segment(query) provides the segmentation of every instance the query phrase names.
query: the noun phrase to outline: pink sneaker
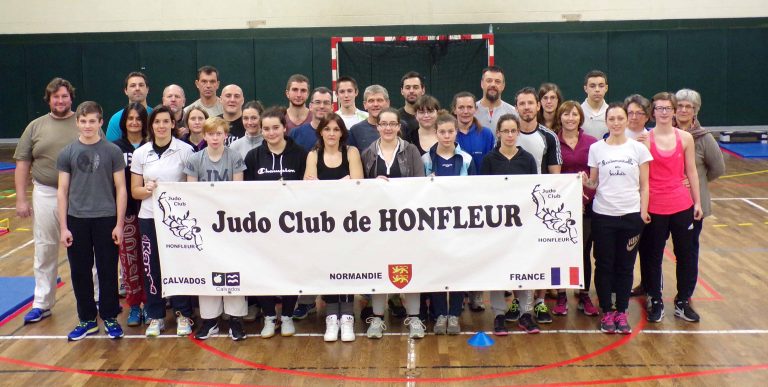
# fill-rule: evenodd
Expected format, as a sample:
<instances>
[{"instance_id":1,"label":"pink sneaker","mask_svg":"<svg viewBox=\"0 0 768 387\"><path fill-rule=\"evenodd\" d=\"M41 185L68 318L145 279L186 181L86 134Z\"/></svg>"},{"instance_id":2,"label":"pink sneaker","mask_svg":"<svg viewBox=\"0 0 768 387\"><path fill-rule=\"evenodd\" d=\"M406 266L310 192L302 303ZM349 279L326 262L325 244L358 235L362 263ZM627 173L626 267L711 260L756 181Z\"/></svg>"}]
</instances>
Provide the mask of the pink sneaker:
<instances>
[{"instance_id":1,"label":"pink sneaker","mask_svg":"<svg viewBox=\"0 0 768 387\"><path fill-rule=\"evenodd\" d=\"M628 323L627 316L627 312L617 312L614 316L614 322L617 333L624 334L629 334L632 332L631 328Z\"/></svg>"},{"instance_id":2,"label":"pink sneaker","mask_svg":"<svg viewBox=\"0 0 768 387\"><path fill-rule=\"evenodd\" d=\"M568 311L567 299L567 295L564 291L557 294L557 300L555 305L552 311L554 315L563 316L567 315Z\"/></svg>"},{"instance_id":3,"label":"pink sneaker","mask_svg":"<svg viewBox=\"0 0 768 387\"><path fill-rule=\"evenodd\" d=\"M583 311L584 314L588 316L596 316L599 314L599 310L595 307L588 293L581 293L579 296L579 302L577 308Z\"/></svg>"},{"instance_id":4,"label":"pink sneaker","mask_svg":"<svg viewBox=\"0 0 768 387\"><path fill-rule=\"evenodd\" d=\"M616 317L615 319L616 312L612 311L608 311L610 312L606 312L600 322L600 330L605 333L612 334L616 332Z\"/></svg>"}]
</instances>

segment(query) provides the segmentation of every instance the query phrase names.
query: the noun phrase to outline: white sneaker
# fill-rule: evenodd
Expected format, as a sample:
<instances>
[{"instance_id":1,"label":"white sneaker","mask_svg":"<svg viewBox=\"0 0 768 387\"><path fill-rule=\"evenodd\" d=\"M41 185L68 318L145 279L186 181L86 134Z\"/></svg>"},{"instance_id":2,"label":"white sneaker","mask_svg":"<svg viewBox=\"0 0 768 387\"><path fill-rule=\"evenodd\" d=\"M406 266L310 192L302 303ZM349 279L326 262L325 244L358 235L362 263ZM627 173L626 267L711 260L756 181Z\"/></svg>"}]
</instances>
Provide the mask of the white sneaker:
<instances>
[{"instance_id":1,"label":"white sneaker","mask_svg":"<svg viewBox=\"0 0 768 387\"><path fill-rule=\"evenodd\" d=\"M409 337L419 339L424 337L425 335L426 326L422 322L417 316L410 316L404 320L404 324L409 327Z\"/></svg>"},{"instance_id":2,"label":"white sneaker","mask_svg":"<svg viewBox=\"0 0 768 387\"><path fill-rule=\"evenodd\" d=\"M437 335L444 335L446 334L448 318L444 315L439 315L434 325L433 330L436 336Z\"/></svg>"},{"instance_id":3,"label":"white sneaker","mask_svg":"<svg viewBox=\"0 0 768 387\"><path fill-rule=\"evenodd\" d=\"M165 330L165 324L163 319L149 319L148 327L145 332L145 337L154 337L159 336L161 331Z\"/></svg>"},{"instance_id":4,"label":"white sneaker","mask_svg":"<svg viewBox=\"0 0 768 387\"><path fill-rule=\"evenodd\" d=\"M180 312L176 312L177 318L176 317L177 327L177 336L189 336L192 332L192 326L194 323L189 317L182 316Z\"/></svg>"},{"instance_id":5,"label":"white sneaker","mask_svg":"<svg viewBox=\"0 0 768 387\"><path fill-rule=\"evenodd\" d=\"M384 329L386 331L386 326L383 320L380 317L375 316L369 317L366 321L369 325L366 334L368 338L382 338Z\"/></svg>"},{"instance_id":6,"label":"white sneaker","mask_svg":"<svg viewBox=\"0 0 768 387\"><path fill-rule=\"evenodd\" d=\"M458 316L449 316L447 322L447 334L450 335L456 335L460 334L461 330Z\"/></svg>"},{"instance_id":7,"label":"white sneaker","mask_svg":"<svg viewBox=\"0 0 768 387\"><path fill-rule=\"evenodd\" d=\"M295 328L292 317L290 316L281 316L281 336L287 337L289 336L293 336L295 333Z\"/></svg>"},{"instance_id":8,"label":"white sneaker","mask_svg":"<svg viewBox=\"0 0 768 387\"><path fill-rule=\"evenodd\" d=\"M275 335L276 325L276 316L265 316L264 321L264 326L260 334L263 339L271 338Z\"/></svg>"},{"instance_id":9,"label":"white sneaker","mask_svg":"<svg viewBox=\"0 0 768 387\"><path fill-rule=\"evenodd\" d=\"M354 316L350 315L342 315L341 320L341 340L344 342L349 342L354 341L356 337L354 331Z\"/></svg>"},{"instance_id":10,"label":"white sneaker","mask_svg":"<svg viewBox=\"0 0 768 387\"><path fill-rule=\"evenodd\" d=\"M324 342L333 342L337 341L339 333L339 323L337 315L330 315L326 317L326 331L324 335Z\"/></svg>"}]
</instances>

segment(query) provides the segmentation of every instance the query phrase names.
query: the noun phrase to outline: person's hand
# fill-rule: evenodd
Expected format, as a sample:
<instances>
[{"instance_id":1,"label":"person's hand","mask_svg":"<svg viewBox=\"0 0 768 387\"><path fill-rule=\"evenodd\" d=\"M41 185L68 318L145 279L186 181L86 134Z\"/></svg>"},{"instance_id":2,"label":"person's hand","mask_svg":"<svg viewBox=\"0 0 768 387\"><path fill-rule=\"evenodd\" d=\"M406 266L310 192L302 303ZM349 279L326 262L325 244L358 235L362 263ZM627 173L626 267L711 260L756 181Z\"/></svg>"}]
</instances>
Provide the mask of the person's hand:
<instances>
[{"instance_id":1,"label":"person's hand","mask_svg":"<svg viewBox=\"0 0 768 387\"><path fill-rule=\"evenodd\" d=\"M646 211L641 211L641 217L643 221L645 224L649 224L651 222L651 218L648 212Z\"/></svg>"},{"instance_id":2,"label":"person's hand","mask_svg":"<svg viewBox=\"0 0 768 387\"><path fill-rule=\"evenodd\" d=\"M694 207L694 219L697 220L701 220L703 217L703 212L701 208L700 204L695 204Z\"/></svg>"},{"instance_id":3,"label":"person's hand","mask_svg":"<svg viewBox=\"0 0 768 387\"><path fill-rule=\"evenodd\" d=\"M316 176L313 176L309 175L304 177L304 180L318 180Z\"/></svg>"},{"instance_id":4,"label":"person's hand","mask_svg":"<svg viewBox=\"0 0 768 387\"><path fill-rule=\"evenodd\" d=\"M389 181L389 178L387 176L381 175L376 177L378 178L376 179L383 179L381 180Z\"/></svg>"},{"instance_id":5,"label":"person's hand","mask_svg":"<svg viewBox=\"0 0 768 387\"><path fill-rule=\"evenodd\" d=\"M648 138L648 132L644 130L643 131L643 132L636 137L636 141L641 142L645 142Z\"/></svg>"},{"instance_id":6,"label":"person's hand","mask_svg":"<svg viewBox=\"0 0 768 387\"><path fill-rule=\"evenodd\" d=\"M121 244L123 236L123 228L119 226L117 226L113 229L112 234L112 238L115 244L119 246Z\"/></svg>"},{"instance_id":7,"label":"person's hand","mask_svg":"<svg viewBox=\"0 0 768 387\"><path fill-rule=\"evenodd\" d=\"M72 245L73 239L72 233L67 229L63 228L61 231L60 237L60 241L65 247L69 247Z\"/></svg>"},{"instance_id":8,"label":"person's hand","mask_svg":"<svg viewBox=\"0 0 768 387\"><path fill-rule=\"evenodd\" d=\"M17 194L16 207L16 215L22 218L30 217L33 213L32 208L27 200L19 198Z\"/></svg>"},{"instance_id":9,"label":"person's hand","mask_svg":"<svg viewBox=\"0 0 768 387\"><path fill-rule=\"evenodd\" d=\"M157 180L152 180L148 179L147 181L146 179L144 186L146 190L150 193L152 193L157 186Z\"/></svg>"},{"instance_id":10,"label":"person's hand","mask_svg":"<svg viewBox=\"0 0 768 387\"><path fill-rule=\"evenodd\" d=\"M682 184L688 189L690 189L690 182L688 178L687 177L682 180Z\"/></svg>"}]
</instances>

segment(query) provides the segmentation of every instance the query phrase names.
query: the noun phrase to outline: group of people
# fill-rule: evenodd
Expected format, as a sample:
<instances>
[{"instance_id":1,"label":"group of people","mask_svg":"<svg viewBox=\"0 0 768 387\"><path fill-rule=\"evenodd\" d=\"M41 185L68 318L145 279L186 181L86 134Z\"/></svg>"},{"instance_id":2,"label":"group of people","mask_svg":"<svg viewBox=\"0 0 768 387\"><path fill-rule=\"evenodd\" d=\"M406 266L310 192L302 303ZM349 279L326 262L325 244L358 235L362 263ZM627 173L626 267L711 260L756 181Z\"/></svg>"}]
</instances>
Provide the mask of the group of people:
<instances>
[{"instance_id":1,"label":"group of people","mask_svg":"<svg viewBox=\"0 0 768 387\"><path fill-rule=\"evenodd\" d=\"M244 324L257 305L265 318L260 337L291 336L296 332L294 321L316 310L315 295L253 296L162 296L160 266L151 197L160 182L318 180L444 176L581 173L584 181L584 289L577 292L577 308L589 317L601 315L599 325L603 333L631 333L627 312L629 296L647 294L648 321L663 321L662 260L665 243L671 232L677 261L674 315L692 323L701 319L690 305L698 274L698 242L704 218L711 213L707 183L724 173L724 159L712 135L701 127L697 119L702 97L691 89L658 93L649 100L635 93L620 103L607 104L608 76L593 70L584 77L584 103L564 99L558 85L549 83L517 90L513 105L502 100L506 82L502 68L491 66L481 72L482 99L466 91L457 92L447 108L426 92L426 79L416 72L408 72L401 79L402 109L391 108L388 91L381 85L368 85L362 95L364 111L355 106L359 86L352 77L340 77L335 84L339 110L333 111L333 91L323 86L310 90L308 77L296 73L287 80L285 92L289 107L264 108L257 100L245 103L241 87L227 84L218 96L219 73L213 66L202 66L195 82L201 97L187 106L183 88L171 84L163 90L162 104L152 108L147 105L148 84L146 75L134 71L125 78L124 90L129 104L112 115L104 132L102 108L93 101L82 102L73 113L74 86L59 77L48 84L44 98L52 111L27 125L16 150L17 215L34 216L36 297L24 323L33 323L50 316L55 301L58 243L66 245L80 322L67 337L75 341L98 332L97 314L110 338L123 337L119 316L118 271L126 290L127 326L147 325L146 336L158 336L165 328L166 302L176 312L177 335L191 335L197 303L201 319L194 337L203 340L219 332L220 318L228 318L229 335L234 341L246 339ZM361 295L366 304L360 315L368 324L366 337L381 338L386 329L385 310L405 319L410 338L424 337L428 320L432 320L434 334L458 334L466 295L470 311L485 311L483 291L393 295ZM510 321L529 334L569 311L567 292L556 289L556 303L550 308L545 301L547 290L490 291L494 334L507 335ZM354 295L321 295L326 307L325 341L354 341ZM593 253L595 261L595 286L600 306L594 306L590 294ZM641 284L632 290L635 258L640 251ZM32 208L25 193L31 173L33 185Z\"/></svg>"}]
</instances>

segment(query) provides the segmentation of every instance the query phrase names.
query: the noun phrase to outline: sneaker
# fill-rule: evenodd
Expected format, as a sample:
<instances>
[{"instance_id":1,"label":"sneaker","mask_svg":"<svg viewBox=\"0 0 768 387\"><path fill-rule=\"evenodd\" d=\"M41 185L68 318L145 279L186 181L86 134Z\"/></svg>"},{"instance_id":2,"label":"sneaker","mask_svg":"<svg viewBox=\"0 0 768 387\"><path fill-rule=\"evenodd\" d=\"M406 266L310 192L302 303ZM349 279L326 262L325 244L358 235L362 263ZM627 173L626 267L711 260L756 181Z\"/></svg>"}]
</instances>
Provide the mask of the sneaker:
<instances>
[{"instance_id":1,"label":"sneaker","mask_svg":"<svg viewBox=\"0 0 768 387\"><path fill-rule=\"evenodd\" d=\"M391 295L388 299L388 304L390 313L393 317L402 318L407 317L407 313L405 307L403 306L401 298L399 294L394 294L396 295Z\"/></svg>"},{"instance_id":2,"label":"sneaker","mask_svg":"<svg viewBox=\"0 0 768 387\"><path fill-rule=\"evenodd\" d=\"M142 320L143 324L148 325L149 325L149 320L150 320L147 314L147 312L146 308L142 310Z\"/></svg>"},{"instance_id":3,"label":"sneaker","mask_svg":"<svg viewBox=\"0 0 768 387\"><path fill-rule=\"evenodd\" d=\"M661 322L664 316L664 305L662 299L648 298L647 315L647 321L652 322Z\"/></svg>"},{"instance_id":4,"label":"sneaker","mask_svg":"<svg viewBox=\"0 0 768 387\"><path fill-rule=\"evenodd\" d=\"M177 318L176 317L177 327L177 336L189 336L192 332L192 326L195 323L190 318L183 316L180 312L176 312Z\"/></svg>"},{"instance_id":5,"label":"sneaker","mask_svg":"<svg viewBox=\"0 0 768 387\"><path fill-rule=\"evenodd\" d=\"M105 329L108 336L112 339L119 339L123 337L124 333L122 328L119 324L116 319L105 319L104 322ZM97 330L98 332L98 327Z\"/></svg>"},{"instance_id":6,"label":"sneaker","mask_svg":"<svg viewBox=\"0 0 768 387\"><path fill-rule=\"evenodd\" d=\"M646 294L646 292L642 284L633 288L630 293L630 297L634 297L647 295Z\"/></svg>"},{"instance_id":7,"label":"sneaker","mask_svg":"<svg viewBox=\"0 0 768 387\"><path fill-rule=\"evenodd\" d=\"M366 333L367 337L372 339L374 338L379 339L377 338L382 338L384 329L386 331L386 326L384 322L381 317L375 316L371 316L366 321L369 325Z\"/></svg>"},{"instance_id":8,"label":"sneaker","mask_svg":"<svg viewBox=\"0 0 768 387\"><path fill-rule=\"evenodd\" d=\"M142 309L138 306L131 306L129 312L127 319L127 325L132 327L141 325L142 321L142 315L143 317Z\"/></svg>"},{"instance_id":9,"label":"sneaker","mask_svg":"<svg viewBox=\"0 0 768 387\"><path fill-rule=\"evenodd\" d=\"M361 307L360 316L360 320L362 321L366 321L371 317L373 316L373 311L371 306L366 306L362 308Z\"/></svg>"},{"instance_id":10,"label":"sneaker","mask_svg":"<svg viewBox=\"0 0 768 387\"><path fill-rule=\"evenodd\" d=\"M24 320L24 324L26 324L38 322L45 318L51 316L51 310L47 309L33 308L25 315Z\"/></svg>"},{"instance_id":11,"label":"sneaker","mask_svg":"<svg viewBox=\"0 0 768 387\"><path fill-rule=\"evenodd\" d=\"M99 332L99 328L96 320L91 320L89 321L81 321L68 335L68 341L77 341L82 339L89 335L95 334Z\"/></svg>"},{"instance_id":12,"label":"sneaker","mask_svg":"<svg viewBox=\"0 0 768 387\"><path fill-rule=\"evenodd\" d=\"M448 319L447 330L447 334L450 335L456 335L460 334L461 330L458 316L449 316Z\"/></svg>"},{"instance_id":13,"label":"sneaker","mask_svg":"<svg viewBox=\"0 0 768 387\"><path fill-rule=\"evenodd\" d=\"M508 311L505 313L504 318L505 316L505 321L512 322L513 322L517 321L520 317L520 312L519 301L518 299L514 299L510 305Z\"/></svg>"},{"instance_id":14,"label":"sneaker","mask_svg":"<svg viewBox=\"0 0 768 387\"><path fill-rule=\"evenodd\" d=\"M308 317L308 315L317 311L315 302L308 304L299 304L295 309L293 313L292 318L298 320L302 320Z\"/></svg>"},{"instance_id":15,"label":"sneaker","mask_svg":"<svg viewBox=\"0 0 768 387\"><path fill-rule=\"evenodd\" d=\"M493 334L499 336L505 336L509 334L509 332L505 324L506 320L505 315L497 315L494 319L494 329Z\"/></svg>"},{"instance_id":16,"label":"sneaker","mask_svg":"<svg viewBox=\"0 0 768 387\"><path fill-rule=\"evenodd\" d=\"M246 340L247 336L243 326L243 318L239 317L231 316L229 323L229 336L233 341L237 341Z\"/></svg>"},{"instance_id":17,"label":"sneaker","mask_svg":"<svg viewBox=\"0 0 768 387\"><path fill-rule=\"evenodd\" d=\"M518 323L518 327L523 330L527 333L531 334L535 334L540 332L539 326L534 322L533 318L530 313L525 313L520 316Z\"/></svg>"},{"instance_id":18,"label":"sneaker","mask_svg":"<svg viewBox=\"0 0 768 387\"><path fill-rule=\"evenodd\" d=\"M161 332L165 329L165 323L163 319L151 319L151 318L147 320L148 322L148 326L145 332L145 336L150 337L154 337L159 336Z\"/></svg>"},{"instance_id":19,"label":"sneaker","mask_svg":"<svg viewBox=\"0 0 768 387\"><path fill-rule=\"evenodd\" d=\"M447 334L447 322L448 320L447 316L443 315L439 315L437 318L433 328L433 332L437 335L443 335Z\"/></svg>"},{"instance_id":20,"label":"sneaker","mask_svg":"<svg viewBox=\"0 0 768 387\"><path fill-rule=\"evenodd\" d=\"M354 331L354 316L350 315L342 315L340 320L341 336L341 340L344 342L348 342L355 341L356 337Z\"/></svg>"},{"instance_id":21,"label":"sneaker","mask_svg":"<svg viewBox=\"0 0 768 387\"><path fill-rule=\"evenodd\" d=\"M547 306L545 302L538 302L534 307L534 311L536 318L536 322L544 324L552 323L552 317Z\"/></svg>"},{"instance_id":22,"label":"sneaker","mask_svg":"<svg viewBox=\"0 0 768 387\"><path fill-rule=\"evenodd\" d=\"M605 312L600 322L600 331L604 333L613 334L616 330L616 312L612 311Z\"/></svg>"},{"instance_id":23,"label":"sneaker","mask_svg":"<svg viewBox=\"0 0 768 387\"><path fill-rule=\"evenodd\" d=\"M597 308L593 303L588 293L579 293L579 301L577 307L577 309L581 310L585 315L590 316L595 316L599 314L599 310Z\"/></svg>"},{"instance_id":24,"label":"sneaker","mask_svg":"<svg viewBox=\"0 0 768 387\"><path fill-rule=\"evenodd\" d=\"M127 290L124 283L120 283L119 288L118 294L120 298L125 298L127 295Z\"/></svg>"},{"instance_id":25,"label":"sneaker","mask_svg":"<svg viewBox=\"0 0 768 387\"><path fill-rule=\"evenodd\" d=\"M478 291L471 293L471 298L469 303L469 307L471 311L476 312L481 312L485 310L485 307L483 299L483 293Z\"/></svg>"},{"instance_id":26,"label":"sneaker","mask_svg":"<svg viewBox=\"0 0 768 387\"><path fill-rule=\"evenodd\" d=\"M247 315L243 317L243 321L248 322L254 322L261 314L261 308L257 305L253 304L248 306L248 310Z\"/></svg>"},{"instance_id":27,"label":"sneaker","mask_svg":"<svg viewBox=\"0 0 768 387\"><path fill-rule=\"evenodd\" d=\"M288 316L281 316L281 336L287 337L292 336L295 334L295 328L292 317Z\"/></svg>"},{"instance_id":28,"label":"sneaker","mask_svg":"<svg viewBox=\"0 0 768 387\"><path fill-rule=\"evenodd\" d=\"M264 326L260 334L261 338L265 339L273 337L275 335L276 325L276 316L265 316L264 321Z\"/></svg>"},{"instance_id":29,"label":"sneaker","mask_svg":"<svg viewBox=\"0 0 768 387\"><path fill-rule=\"evenodd\" d=\"M700 322L700 317L696 311L690 306L690 300L676 300L674 301L675 305L675 316L683 319L690 322Z\"/></svg>"},{"instance_id":30,"label":"sneaker","mask_svg":"<svg viewBox=\"0 0 768 387\"><path fill-rule=\"evenodd\" d=\"M199 340L203 340L207 339L213 335L219 333L218 319L203 319L201 327L199 328L194 337Z\"/></svg>"},{"instance_id":31,"label":"sneaker","mask_svg":"<svg viewBox=\"0 0 768 387\"><path fill-rule=\"evenodd\" d=\"M563 293L558 293L556 303L552 311L553 315L564 316L568 313L567 295L564 291Z\"/></svg>"},{"instance_id":32,"label":"sneaker","mask_svg":"<svg viewBox=\"0 0 768 387\"><path fill-rule=\"evenodd\" d=\"M545 293L545 298L554 300L558 299L560 292L556 289L547 289Z\"/></svg>"},{"instance_id":33,"label":"sneaker","mask_svg":"<svg viewBox=\"0 0 768 387\"><path fill-rule=\"evenodd\" d=\"M418 316L410 316L404 320L404 324L409 327L409 338L413 338L417 339L424 338L425 334L426 327Z\"/></svg>"},{"instance_id":34,"label":"sneaker","mask_svg":"<svg viewBox=\"0 0 768 387\"><path fill-rule=\"evenodd\" d=\"M336 315L330 315L326 317L326 330L324 336L324 342L333 342L337 341L339 333L340 328L338 318Z\"/></svg>"},{"instance_id":35,"label":"sneaker","mask_svg":"<svg viewBox=\"0 0 768 387\"><path fill-rule=\"evenodd\" d=\"M630 334L632 331L630 326L628 322L628 317L626 312L616 312L614 316L614 320L615 328L616 332L622 334Z\"/></svg>"}]
</instances>

